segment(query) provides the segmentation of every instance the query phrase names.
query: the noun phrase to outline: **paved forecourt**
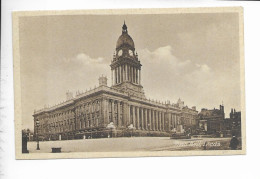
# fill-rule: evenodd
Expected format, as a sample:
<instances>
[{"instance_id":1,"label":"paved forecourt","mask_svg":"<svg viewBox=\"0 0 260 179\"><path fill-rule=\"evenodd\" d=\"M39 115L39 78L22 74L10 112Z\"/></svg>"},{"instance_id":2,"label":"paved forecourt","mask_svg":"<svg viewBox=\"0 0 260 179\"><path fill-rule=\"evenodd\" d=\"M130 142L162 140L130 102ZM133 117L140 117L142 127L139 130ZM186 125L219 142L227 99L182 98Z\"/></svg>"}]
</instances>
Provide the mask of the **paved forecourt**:
<instances>
[{"instance_id":1,"label":"paved forecourt","mask_svg":"<svg viewBox=\"0 0 260 179\"><path fill-rule=\"evenodd\" d=\"M169 151L178 150L225 150L229 149L229 144L230 138L214 138L192 139L181 139L177 140L175 139L171 139L168 137L133 137L131 138L111 138L89 139L72 140L52 141L40 141L40 150L36 151L36 142L28 142L28 149L30 153L50 153L52 147L62 147L61 152L102 152L125 151L162 151L169 150Z\"/></svg>"}]
</instances>

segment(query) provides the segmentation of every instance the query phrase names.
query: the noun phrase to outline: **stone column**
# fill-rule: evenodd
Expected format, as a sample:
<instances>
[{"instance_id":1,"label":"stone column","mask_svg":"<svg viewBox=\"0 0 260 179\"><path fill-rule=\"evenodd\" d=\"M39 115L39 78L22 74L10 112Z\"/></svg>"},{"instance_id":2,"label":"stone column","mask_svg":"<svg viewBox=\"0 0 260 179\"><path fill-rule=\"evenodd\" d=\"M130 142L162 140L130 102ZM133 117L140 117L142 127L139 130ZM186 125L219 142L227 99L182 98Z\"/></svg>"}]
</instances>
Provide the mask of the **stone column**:
<instances>
[{"instance_id":1,"label":"stone column","mask_svg":"<svg viewBox=\"0 0 260 179\"><path fill-rule=\"evenodd\" d=\"M121 75L122 77L121 72L121 66L118 67L119 73L119 83L121 83Z\"/></svg>"},{"instance_id":2,"label":"stone column","mask_svg":"<svg viewBox=\"0 0 260 179\"><path fill-rule=\"evenodd\" d=\"M161 124L162 123L161 120L161 112L159 110L158 114L159 112L159 131L163 130L162 129Z\"/></svg>"},{"instance_id":3,"label":"stone column","mask_svg":"<svg viewBox=\"0 0 260 179\"><path fill-rule=\"evenodd\" d=\"M126 120L127 122L126 123L127 127L131 122L130 115L131 110L130 112L130 105L126 103L127 108L127 112L126 115L127 113Z\"/></svg>"},{"instance_id":4,"label":"stone column","mask_svg":"<svg viewBox=\"0 0 260 179\"><path fill-rule=\"evenodd\" d=\"M118 114L118 121L117 126L120 127L121 127L121 118L120 120L121 113L120 102L119 100L117 104Z\"/></svg>"},{"instance_id":5,"label":"stone column","mask_svg":"<svg viewBox=\"0 0 260 179\"><path fill-rule=\"evenodd\" d=\"M154 126L153 121L153 111L154 110L150 109L150 129L153 130L153 124Z\"/></svg>"},{"instance_id":6,"label":"stone column","mask_svg":"<svg viewBox=\"0 0 260 179\"><path fill-rule=\"evenodd\" d=\"M151 114L151 110L150 108L148 112L149 114L149 127L148 125L150 131L152 129L152 125Z\"/></svg>"},{"instance_id":7,"label":"stone column","mask_svg":"<svg viewBox=\"0 0 260 179\"><path fill-rule=\"evenodd\" d=\"M157 131L157 126L158 128L157 121L157 111L154 111L154 130Z\"/></svg>"},{"instance_id":8,"label":"stone column","mask_svg":"<svg viewBox=\"0 0 260 179\"><path fill-rule=\"evenodd\" d=\"M128 121L129 117L128 117L130 113L128 115L129 109L127 108L129 108L128 104L125 102L124 101L122 106L123 108L122 124L123 122L122 126L123 124L124 128L125 126L126 128L129 123Z\"/></svg>"},{"instance_id":9,"label":"stone column","mask_svg":"<svg viewBox=\"0 0 260 179\"><path fill-rule=\"evenodd\" d=\"M125 63L124 67L125 75L125 81L127 81L127 65Z\"/></svg>"},{"instance_id":10,"label":"stone column","mask_svg":"<svg viewBox=\"0 0 260 179\"><path fill-rule=\"evenodd\" d=\"M79 124L78 115L78 111L77 106L75 110L74 109L75 119L75 128L78 129L79 129ZM58 121L58 117L56 115L55 124L55 128L58 133L58 127L56 127L57 121Z\"/></svg>"},{"instance_id":11,"label":"stone column","mask_svg":"<svg viewBox=\"0 0 260 179\"><path fill-rule=\"evenodd\" d=\"M157 131L161 130L160 129L160 123L159 118L160 120L159 115L159 111L157 111Z\"/></svg>"},{"instance_id":12,"label":"stone column","mask_svg":"<svg viewBox=\"0 0 260 179\"><path fill-rule=\"evenodd\" d=\"M103 125L104 127L107 123L107 117L108 119L107 112L107 105L106 100L104 97L102 100L102 116L101 116L103 119ZM86 116L86 122L88 120Z\"/></svg>"},{"instance_id":13,"label":"stone column","mask_svg":"<svg viewBox=\"0 0 260 179\"><path fill-rule=\"evenodd\" d=\"M116 84L120 83L119 82L118 75L118 67L115 68L116 72Z\"/></svg>"},{"instance_id":14,"label":"stone column","mask_svg":"<svg viewBox=\"0 0 260 179\"><path fill-rule=\"evenodd\" d=\"M136 82L138 85L138 69L136 67Z\"/></svg>"},{"instance_id":15,"label":"stone column","mask_svg":"<svg viewBox=\"0 0 260 179\"><path fill-rule=\"evenodd\" d=\"M114 84L117 84L118 79L117 78L117 68L115 68L114 71L115 71L114 76Z\"/></svg>"},{"instance_id":16,"label":"stone column","mask_svg":"<svg viewBox=\"0 0 260 179\"><path fill-rule=\"evenodd\" d=\"M177 115L175 113L174 118L175 118L174 121L174 126L177 130Z\"/></svg>"},{"instance_id":17,"label":"stone column","mask_svg":"<svg viewBox=\"0 0 260 179\"><path fill-rule=\"evenodd\" d=\"M132 68L133 67L129 66L129 81L132 82Z\"/></svg>"},{"instance_id":18,"label":"stone column","mask_svg":"<svg viewBox=\"0 0 260 179\"><path fill-rule=\"evenodd\" d=\"M114 70L114 86L117 82L117 78L116 67Z\"/></svg>"},{"instance_id":19,"label":"stone column","mask_svg":"<svg viewBox=\"0 0 260 179\"><path fill-rule=\"evenodd\" d=\"M127 81L130 81L129 74L130 74L129 65L127 63Z\"/></svg>"},{"instance_id":20,"label":"stone column","mask_svg":"<svg viewBox=\"0 0 260 179\"><path fill-rule=\"evenodd\" d=\"M144 130L144 115L143 108L139 108L141 109L141 129Z\"/></svg>"},{"instance_id":21,"label":"stone column","mask_svg":"<svg viewBox=\"0 0 260 179\"><path fill-rule=\"evenodd\" d=\"M90 125L93 125L92 116L92 107L90 109ZM92 103L90 104L92 105Z\"/></svg>"},{"instance_id":22,"label":"stone column","mask_svg":"<svg viewBox=\"0 0 260 179\"><path fill-rule=\"evenodd\" d=\"M168 129L170 132L171 128L171 113L169 113L168 116Z\"/></svg>"},{"instance_id":23,"label":"stone column","mask_svg":"<svg viewBox=\"0 0 260 179\"><path fill-rule=\"evenodd\" d=\"M124 65L125 77L125 81L127 81L127 64Z\"/></svg>"},{"instance_id":24,"label":"stone column","mask_svg":"<svg viewBox=\"0 0 260 179\"><path fill-rule=\"evenodd\" d=\"M124 65L121 65L122 78L122 83L124 80Z\"/></svg>"},{"instance_id":25,"label":"stone column","mask_svg":"<svg viewBox=\"0 0 260 179\"><path fill-rule=\"evenodd\" d=\"M140 118L139 107L137 107L137 129L140 129Z\"/></svg>"},{"instance_id":26,"label":"stone column","mask_svg":"<svg viewBox=\"0 0 260 179\"><path fill-rule=\"evenodd\" d=\"M126 116L126 107L124 102L122 102L122 115L121 126L125 126L126 120L125 122Z\"/></svg>"},{"instance_id":27,"label":"stone column","mask_svg":"<svg viewBox=\"0 0 260 179\"><path fill-rule=\"evenodd\" d=\"M156 124L156 111L154 109L153 113L154 111L153 115L154 113L153 117L154 129L156 132L156 127L157 129Z\"/></svg>"},{"instance_id":28,"label":"stone column","mask_svg":"<svg viewBox=\"0 0 260 179\"><path fill-rule=\"evenodd\" d=\"M113 72L114 76L114 86L116 83L116 68L112 71L115 71Z\"/></svg>"},{"instance_id":29,"label":"stone column","mask_svg":"<svg viewBox=\"0 0 260 179\"><path fill-rule=\"evenodd\" d=\"M121 81L121 67L119 65L118 70L118 74L119 84Z\"/></svg>"},{"instance_id":30,"label":"stone column","mask_svg":"<svg viewBox=\"0 0 260 179\"><path fill-rule=\"evenodd\" d=\"M115 70L114 77L115 84L117 84L117 68L115 68L114 72Z\"/></svg>"},{"instance_id":31,"label":"stone column","mask_svg":"<svg viewBox=\"0 0 260 179\"><path fill-rule=\"evenodd\" d=\"M135 75L134 71L134 67L132 67L132 82L134 83L135 82L134 77Z\"/></svg>"},{"instance_id":32,"label":"stone column","mask_svg":"<svg viewBox=\"0 0 260 179\"><path fill-rule=\"evenodd\" d=\"M148 130L148 124L147 126L148 120L147 119L147 115L148 113L146 108L145 110L145 129Z\"/></svg>"},{"instance_id":33,"label":"stone column","mask_svg":"<svg viewBox=\"0 0 260 179\"><path fill-rule=\"evenodd\" d=\"M114 118L115 114L114 116L114 100L111 100L111 118L113 123L115 123Z\"/></svg>"},{"instance_id":34,"label":"stone column","mask_svg":"<svg viewBox=\"0 0 260 179\"><path fill-rule=\"evenodd\" d=\"M140 84L140 70L138 68L138 84Z\"/></svg>"},{"instance_id":35,"label":"stone column","mask_svg":"<svg viewBox=\"0 0 260 179\"><path fill-rule=\"evenodd\" d=\"M121 64L120 69L120 80L121 84L123 80L123 75L124 77L123 72L123 66Z\"/></svg>"},{"instance_id":36,"label":"stone column","mask_svg":"<svg viewBox=\"0 0 260 179\"><path fill-rule=\"evenodd\" d=\"M120 70L118 66L117 68L117 75L118 83L120 83Z\"/></svg>"},{"instance_id":37,"label":"stone column","mask_svg":"<svg viewBox=\"0 0 260 179\"><path fill-rule=\"evenodd\" d=\"M124 65L124 81L126 81L126 65Z\"/></svg>"},{"instance_id":38,"label":"stone column","mask_svg":"<svg viewBox=\"0 0 260 179\"><path fill-rule=\"evenodd\" d=\"M139 84L141 84L141 70L139 70Z\"/></svg>"},{"instance_id":39,"label":"stone column","mask_svg":"<svg viewBox=\"0 0 260 179\"><path fill-rule=\"evenodd\" d=\"M121 84L123 80L123 75L124 77L123 72L123 66L121 64L120 69L120 80Z\"/></svg>"},{"instance_id":40,"label":"stone column","mask_svg":"<svg viewBox=\"0 0 260 179\"><path fill-rule=\"evenodd\" d=\"M171 118L171 125L173 129L174 126L174 115L172 113Z\"/></svg>"},{"instance_id":41,"label":"stone column","mask_svg":"<svg viewBox=\"0 0 260 179\"><path fill-rule=\"evenodd\" d=\"M132 67L132 81L134 84L134 67Z\"/></svg>"},{"instance_id":42,"label":"stone column","mask_svg":"<svg viewBox=\"0 0 260 179\"><path fill-rule=\"evenodd\" d=\"M132 68L133 67L129 66L129 81L132 82Z\"/></svg>"},{"instance_id":43,"label":"stone column","mask_svg":"<svg viewBox=\"0 0 260 179\"><path fill-rule=\"evenodd\" d=\"M133 122L133 126L136 127L135 120L136 120L135 117L136 117L135 114L135 106L132 106L132 110Z\"/></svg>"},{"instance_id":44,"label":"stone column","mask_svg":"<svg viewBox=\"0 0 260 179\"><path fill-rule=\"evenodd\" d=\"M128 70L129 67L127 63L126 66L126 81L129 81L129 68Z\"/></svg>"},{"instance_id":45,"label":"stone column","mask_svg":"<svg viewBox=\"0 0 260 179\"><path fill-rule=\"evenodd\" d=\"M122 65L122 82L125 81L125 74L124 69L124 65Z\"/></svg>"},{"instance_id":46,"label":"stone column","mask_svg":"<svg viewBox=\"0 0 260 179\"><path fill-rule=\"evenodd\" d=\"M136 76L135 71L135 67L133 67L133 83L135 83L135 74Z\"/></svg>"},{"instance_id":47,"label":"stone column","mask_svg":"<svg viewBox=\"0 0 260 179\"><path fill-rule=\"evenodd\" d=\"M136 68L136 83L139 84L138 80L139 82L139 75L138 68Z\"/></svg>"},{"instance_id":48,"label":"stone column","mask_svg":"<svg viewBox=\"0 0 260 179\"><path fill-rule=\"evenodd\" d=\"M131 67L131 82L135 82L133 80L133 67Z\"/></svg>"},{"instance_id":49,"label":"stone column","mask_svg":"<svg viewBox=\"0 0 260 179\"><path fill-rule=\"evenodd\" d=\"M156 131L160 130L159 129L159 122L158 115L159 117L158 113L159 114L157 110L156 112Z\"/></svg>"},{"instance_id":50,"label":"stone column","mask_svg":"<svg viewBox=\"0 0 260 179\"><path fill-rule=\"evenodd\" d=\"M135 71L136 69L136 82L138 85L138 69L136 67Z\"/></svg>"},{"instance_id":51,"label":"stone column","mask_svg":"<svg viewBox=\"0 0 260 179\"><path fill-rule=\"evenodd\" d=\"M134 84L135 82L135 76L134 67L131 69L133 70L132 81Z\"/></svg>"},{"instance_id":52,"label":"stone column","mask_svg":"<svg viewBox=\"0 0 260 179\"><path fill-rule=\"evenodd\" d=\"M155 111L153 109L152 113L153 112L152 119L153 127L154 132L156 128L155 127Z\"/></svg>"},{"instance_id":53,"label":"stone column","mask_svg":"<svg viewBox=\"0 0 260 179\"><path fill-rule=\"evenodd\" d=\"M165 129L165 125L164 112L162 112L162 128L163 132Z\"/></svg>"}]
</instances>

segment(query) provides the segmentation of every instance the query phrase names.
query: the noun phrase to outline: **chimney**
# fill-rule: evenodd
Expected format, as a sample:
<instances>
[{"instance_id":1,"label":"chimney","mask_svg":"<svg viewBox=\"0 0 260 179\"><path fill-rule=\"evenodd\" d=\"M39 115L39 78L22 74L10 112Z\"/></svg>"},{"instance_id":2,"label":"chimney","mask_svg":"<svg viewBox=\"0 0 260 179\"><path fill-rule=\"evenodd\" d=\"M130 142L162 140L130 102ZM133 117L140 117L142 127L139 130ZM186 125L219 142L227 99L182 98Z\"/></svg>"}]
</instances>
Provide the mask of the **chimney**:
<instances>
[{"instance_id":1,"label":"chimney","mask_svg":"<svg viewBox=\"0 0 260 179\"><path fill-rule=\"evenodd\" d=\"M107 77L104 77L103 74L100 78L99 76L99 86L107 86Z\"/></svg>"}]
</instances>

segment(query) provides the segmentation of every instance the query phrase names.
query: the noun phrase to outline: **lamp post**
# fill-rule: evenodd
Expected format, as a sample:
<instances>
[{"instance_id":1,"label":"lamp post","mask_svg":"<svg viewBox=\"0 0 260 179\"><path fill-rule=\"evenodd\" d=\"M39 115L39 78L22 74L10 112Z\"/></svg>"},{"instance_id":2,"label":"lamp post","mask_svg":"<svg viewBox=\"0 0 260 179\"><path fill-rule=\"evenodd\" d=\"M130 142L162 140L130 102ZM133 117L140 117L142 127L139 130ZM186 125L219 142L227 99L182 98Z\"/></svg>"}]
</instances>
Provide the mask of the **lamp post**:
<instances>
[{"instance_id":1,"label":"lamp post","mask_svg":"<svg viewBox=\"0 0 260 179\"><path fill-rule=\"evenodd\" d=\"M40 150L39 145L39 137L38 130L40 123L37 119L36 124L36 136L37 140L36 138L37 142L37 146L36 150Z\"/></svg>"}]
</instances>

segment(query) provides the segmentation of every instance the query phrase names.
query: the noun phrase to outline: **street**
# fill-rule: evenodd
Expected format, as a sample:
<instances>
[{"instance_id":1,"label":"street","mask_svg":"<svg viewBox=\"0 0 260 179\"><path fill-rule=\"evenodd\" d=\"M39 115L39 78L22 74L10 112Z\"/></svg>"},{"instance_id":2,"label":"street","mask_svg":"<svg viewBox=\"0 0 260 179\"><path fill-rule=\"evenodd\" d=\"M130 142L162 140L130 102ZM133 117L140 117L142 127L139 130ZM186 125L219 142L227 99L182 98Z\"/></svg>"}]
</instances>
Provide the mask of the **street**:
<instances>
[{"instance_id":1,"label":"street","mask_svg":"<svg viewBox=\"0 0 260 179\"><path fill-rule=\"evenodd\" d=\"M188 139L171 139L168 137L134 137L130 138L111 138L89 139L72 140L52 141L40 141L40 150L36 150L36 142L28 142L28 149L30 153L51 153L51 148L56 147L56 148L61 147L61 151L66 153L71 152L114 152L118 151L122 152L127 151L176 151L199 150L229 150L229 146L230 138L210 138Z\"/></svg>"}]
</instances>

